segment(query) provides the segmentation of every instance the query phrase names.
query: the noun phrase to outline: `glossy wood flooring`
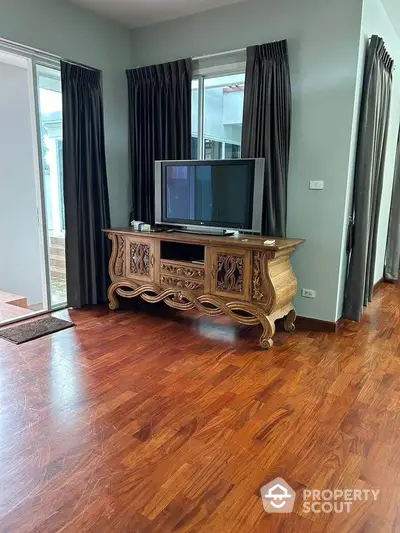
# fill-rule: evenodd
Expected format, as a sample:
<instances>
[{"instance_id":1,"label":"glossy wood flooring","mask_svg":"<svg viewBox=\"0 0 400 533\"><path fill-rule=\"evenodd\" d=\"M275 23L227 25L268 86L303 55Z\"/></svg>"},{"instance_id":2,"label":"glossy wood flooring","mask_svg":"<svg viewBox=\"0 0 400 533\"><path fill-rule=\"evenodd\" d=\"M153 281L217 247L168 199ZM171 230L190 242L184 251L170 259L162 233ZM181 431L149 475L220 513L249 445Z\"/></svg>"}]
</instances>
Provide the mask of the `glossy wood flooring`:
<instances>
[{"instance_id":1,"label":"glossy wood flooring","mask_svg":"<svg viewBox=\"0 0 400 533\"><path fill-rule=\"evenodd\" d=\"M19 319L28 315L32 314L32 310L28 309L28 303L25 297L20 296L0 290L0 324L12 320Z\"/></svg>"},{"instance_id":2,"label":"glossy wood flooring","mask_svg":"<svg viewBox=\"0 0 400 533\"><path fill-rule=\"evenodd\" d=\"M111 313L105 308L57 313L61 318L69 315L78 327L18 347L0 340L0 531L10 533L90 532L95 533L196 532L200 533L347 532L379 533L400 531L400 285L384 285L360 325L347 323L338 334L299 333L277 333L275 347L268 353L257 348L258 328L236 327L227 319L214 320L141 304L142 312L126 311ZM293 514L266 515L259 494L260 487L280 475L300 494L304 488L381 488L378 501L355 502L350 514L303 514L298 496Z\"/></svg>"}]
</instances>

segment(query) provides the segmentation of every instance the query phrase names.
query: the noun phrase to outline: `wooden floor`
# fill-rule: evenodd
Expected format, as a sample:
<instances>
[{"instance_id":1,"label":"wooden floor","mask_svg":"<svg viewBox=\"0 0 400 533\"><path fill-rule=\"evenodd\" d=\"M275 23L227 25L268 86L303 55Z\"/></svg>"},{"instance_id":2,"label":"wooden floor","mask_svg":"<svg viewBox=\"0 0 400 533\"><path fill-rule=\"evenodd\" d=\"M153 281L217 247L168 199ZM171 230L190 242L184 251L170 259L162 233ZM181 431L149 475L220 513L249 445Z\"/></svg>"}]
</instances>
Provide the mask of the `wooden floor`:
<instances>
[{"instance_id":1,"label":"wooden floor","mask_svg":"<svg viewBox=\"0 0 400 533\"><path fill-rule=\"evenodd\" d=\"M88 532L92 533L197 532L201 533L348 532L378 533L400 531L400 285L384 285L360 325L349 323L337 335L297 332L293 334L277 333L275 346L269 353L258 349L259 328L236 327L228 320L203 318L153 306L140 306L145 312L124 311L112 314L105 308L57 313L61 317L70 316L78 327L17 347L0 339L0 533ZM354 503L350 514L303 514L300 493L305 488L381 488L379 500ZM281 475L298 493L293 514L265 514L259 494L260 487Z\"/></svg>"},{"instance_id":2,"label":"wooden floor","mask_svg":"<svg viewBox=\"0 0 400 533\"><path fill-rule=\"evenodd\" d=\"M25 297L20 296L0 290L0 324L4 322L16 319L20 319L28 315L32 314L32 310L28 309L28 303Z\"/></svg>"}]
</instances>

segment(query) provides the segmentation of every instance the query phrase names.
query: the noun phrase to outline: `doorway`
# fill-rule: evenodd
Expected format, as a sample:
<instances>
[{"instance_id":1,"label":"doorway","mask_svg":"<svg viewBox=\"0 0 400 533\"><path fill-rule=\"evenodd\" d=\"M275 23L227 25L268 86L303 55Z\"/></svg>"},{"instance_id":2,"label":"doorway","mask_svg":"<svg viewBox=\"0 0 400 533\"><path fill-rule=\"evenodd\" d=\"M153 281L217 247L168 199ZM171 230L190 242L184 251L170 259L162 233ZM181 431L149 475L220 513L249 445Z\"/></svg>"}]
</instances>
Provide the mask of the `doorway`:
<instances>
[{"instance_id":1,"label":"doorway","mask_svg":"<svg viewBox=\"0 0 400 533\"><path fill-rule=\"evenodd\" d=\"M60 73L58 69L41 64L26 55L0 49L0 226L2 230L2 238L0 262L0 325L12 323L66 305L65 248L65 231L63 216L64 209L62 179L62 107Z\"/></svg>"}]
</instances>

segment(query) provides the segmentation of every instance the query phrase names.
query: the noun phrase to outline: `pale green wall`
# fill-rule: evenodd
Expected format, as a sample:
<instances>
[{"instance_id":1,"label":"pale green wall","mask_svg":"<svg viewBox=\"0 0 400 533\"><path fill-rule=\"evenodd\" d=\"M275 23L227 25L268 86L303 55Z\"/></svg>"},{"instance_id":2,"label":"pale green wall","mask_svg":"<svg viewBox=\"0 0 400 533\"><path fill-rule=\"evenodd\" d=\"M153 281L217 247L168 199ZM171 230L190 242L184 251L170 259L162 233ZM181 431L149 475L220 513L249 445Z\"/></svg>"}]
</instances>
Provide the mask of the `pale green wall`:
<instances>
[{"instance_id":1,"label":"pale green wall","mask_svg":"<svg viewBox=\"0 0 400 533\"><path fill-rule=\"evenodd\" d=\"M129 32L120 26L63 0L1 0L0 21L0 36L96 67L103 70L108 174L113 225L127 224L128 203L128 120L125 69L129 67L230 50L280 39L288 38L293 90L293 126L291 163L289 179L288 234L307 239L307 243L295 254L294 265L301 287L316 289L317 300L306 300L298 296L295 302L300 315L332 321L339 317L343 275L343 261L344 225L349 178L354 154L354 116L357 111L357 74L362 7L362 0L339 0L332 2L317 0L252 0L169 22ZM309 180L325 180L325 190L317 192L308 191Z\"/></svg>"},{"instance_id":2,"label":"pale green wall","mask_svg":"<svg viewBox=\"0 0 400 533\"><path fill-rule=\"evenodd\" d=\"M342 264L342 244L356 90L359 43L363 0L250 0L236 4L138 30L132 32L132 66L158 63L175 59L238 49L251 45L283 39L288 39L293 92L293 125L288 197L288 236L306 238L308 242L296 252L293 263L301 287L317 290L317 298L311 301L297 296L295 304L300 315L330 321L337 320L338 294L341 288L339 281ZM309 180L325 180L325 191L309 191Z\"/></svg>"},{"instance_id":3,"label":"pale green wall","mask_svg":"<svg viewBox=\"0 0 400 533\"><path fill-rule=\"evenodd\" d=\"M103 71L106 147L111 213L113 225L126 225L128 221L128 112L127 87L125 71L130 63L130 36L128 30L93 13L64 0L1 0L0 11L0 38L7 39L95 67Z\"/></svg>"}]
</instances>

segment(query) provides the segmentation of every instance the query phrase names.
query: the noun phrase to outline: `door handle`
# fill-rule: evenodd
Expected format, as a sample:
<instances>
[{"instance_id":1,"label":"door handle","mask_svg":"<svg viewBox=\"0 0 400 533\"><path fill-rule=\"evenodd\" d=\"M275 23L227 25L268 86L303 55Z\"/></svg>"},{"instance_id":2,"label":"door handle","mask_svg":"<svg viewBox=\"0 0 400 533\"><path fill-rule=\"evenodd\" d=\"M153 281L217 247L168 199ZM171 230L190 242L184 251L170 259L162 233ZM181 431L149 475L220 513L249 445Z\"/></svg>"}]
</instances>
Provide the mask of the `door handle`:
<instances>
[{"instance_id":1,"label":"door handle","mask_svg":"<svg viewBox=\"0 0 400 533\"><path fill-rule=\"evenodd\" d=\"M151 259L150 264L151 262L151 267L154 267L155 261L155 259L154 254L151 254Z\"/></svg>"},{"instance_id":2,"label":"door handle","mask_svg":"<svg viewBox=\"0 0 400 533\"><path fill-rule=\"evenodd\" d=\"M214 279L215 275L216 268L214 263L211 268L211 274Z\"/></svg>"}]
</instances>

